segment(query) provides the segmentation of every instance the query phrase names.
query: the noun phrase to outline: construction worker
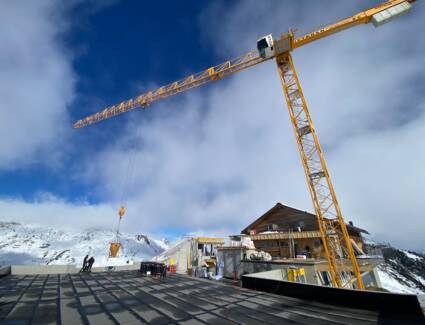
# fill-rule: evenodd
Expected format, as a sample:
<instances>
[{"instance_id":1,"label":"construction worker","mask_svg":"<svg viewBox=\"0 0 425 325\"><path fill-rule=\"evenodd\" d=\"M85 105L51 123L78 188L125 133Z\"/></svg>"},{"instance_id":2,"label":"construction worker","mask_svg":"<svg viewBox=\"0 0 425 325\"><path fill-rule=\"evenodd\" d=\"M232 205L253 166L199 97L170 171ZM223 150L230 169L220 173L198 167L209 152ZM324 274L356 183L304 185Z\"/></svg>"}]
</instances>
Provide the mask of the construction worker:
<instances>
[{"instance_id":1,"label":"construction worker","mask_svg":"<svg viewBox=\"0 0 425 325\"><path fill-rule=\"evenodd\" d=\"M87 254L84 259L83 261L83 265L81 271L80 269L79 273L86 271L87 267L87 261L89 257L89 255Z\"/></svg>"},{"instance_id":2,"label":"construction worker","mask_svg":"<svg viewBox=\"0 0 425 325\"><path fill-rule=\"evenodd\" d=\"M92 255L88 261L88 265L86 271L91 272L92 267L95 261L94 257Z\"/></svg>"}]
</instances>

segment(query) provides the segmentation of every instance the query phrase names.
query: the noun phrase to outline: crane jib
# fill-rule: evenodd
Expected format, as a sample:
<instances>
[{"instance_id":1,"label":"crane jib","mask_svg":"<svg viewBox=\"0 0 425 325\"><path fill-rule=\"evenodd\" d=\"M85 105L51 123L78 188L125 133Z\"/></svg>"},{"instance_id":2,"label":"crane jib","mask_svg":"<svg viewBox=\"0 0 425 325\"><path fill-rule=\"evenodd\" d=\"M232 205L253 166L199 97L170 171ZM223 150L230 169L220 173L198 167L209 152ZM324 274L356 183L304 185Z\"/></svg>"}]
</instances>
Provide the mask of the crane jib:
<instances>
[{"instance_id":1,"label":"crane jib","mask_svg":"<svg viewBox=\"0 0 425 325\"><path fill-rule=\"evenodd\" d=\"M78 121L74 125L75 128L80 128L95 123L140 107L144 108L151 104L152 102L172 96L207 83L221 79L221 78L236 72L253 66L269 59L259 57L257 51L252 51L237 58L225 62L221 64L167 85L159 88L157 90L149 92L107 108L95 114Z\"/></svg>"}]
</instances>

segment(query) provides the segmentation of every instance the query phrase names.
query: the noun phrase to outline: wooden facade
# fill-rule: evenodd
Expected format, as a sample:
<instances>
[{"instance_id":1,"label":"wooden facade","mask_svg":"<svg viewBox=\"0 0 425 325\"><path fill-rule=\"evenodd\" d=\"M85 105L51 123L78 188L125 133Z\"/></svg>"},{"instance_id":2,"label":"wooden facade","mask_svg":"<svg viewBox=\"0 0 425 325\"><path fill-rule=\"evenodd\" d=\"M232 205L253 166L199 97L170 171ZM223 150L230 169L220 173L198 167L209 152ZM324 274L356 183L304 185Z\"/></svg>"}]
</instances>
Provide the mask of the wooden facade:
<instances>
[{"instance_id":1,"label":"wooden facade","mask_svg":"<svg viewBox=\"0 0 425 325\"><path fill-rule=\"evenodd\" d=\"M244 229L240 233L250 235L256 248L270 253L273 258L290 258L299 255L305 255L309 258L325 258L317 222L316 216L310 213L286 206L278 202L276 205ZM351 224L351 223L346 226L353 244L359 255L363 250L363 242L362 233L368 232Z\"/></svg>"}]
</instances>

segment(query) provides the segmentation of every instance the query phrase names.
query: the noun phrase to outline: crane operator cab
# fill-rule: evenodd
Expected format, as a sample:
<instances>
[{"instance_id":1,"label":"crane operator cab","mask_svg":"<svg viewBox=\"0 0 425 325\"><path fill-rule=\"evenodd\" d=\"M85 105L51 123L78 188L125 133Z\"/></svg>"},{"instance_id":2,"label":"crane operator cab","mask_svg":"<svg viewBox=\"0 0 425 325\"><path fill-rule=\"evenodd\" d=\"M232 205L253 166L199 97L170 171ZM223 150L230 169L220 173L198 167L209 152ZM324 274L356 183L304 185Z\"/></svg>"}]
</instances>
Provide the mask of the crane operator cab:
<instances>
[{"instance_id":1,"label":"crane operator cab","mask_svg":"<svg viewBox=\"0 0 425 325\"><path fill-rule=\"evenodd\" d=\"M266 59L264 58L269 58L274 56L274 43L273 38L271 34L269 34L257 40L257 49L259 54L261 58Z\"/></svg>"},{"instance_id":2,"label":"crane operator cab","mask_svg":"<svg viewBox=\"0 0 425 325\"><path fill-rule=\"evenodd\" d=\"M293 47L294 33L293 35L294 30L291 30L287 33L283 33L280 38L274 40L271 34L265 36L261 38L257 41L257 47L260 57L264 59L268 59L290 51Z\"/></svg>"}]
</instances>

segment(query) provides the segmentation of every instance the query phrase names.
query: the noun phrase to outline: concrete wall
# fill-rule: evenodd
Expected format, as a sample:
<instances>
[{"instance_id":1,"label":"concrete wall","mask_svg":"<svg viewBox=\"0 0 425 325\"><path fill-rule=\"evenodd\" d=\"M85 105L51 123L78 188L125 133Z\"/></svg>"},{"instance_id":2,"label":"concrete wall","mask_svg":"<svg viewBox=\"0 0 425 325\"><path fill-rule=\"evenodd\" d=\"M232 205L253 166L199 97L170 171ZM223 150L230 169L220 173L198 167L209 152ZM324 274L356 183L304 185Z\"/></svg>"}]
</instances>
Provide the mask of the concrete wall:
<instances>
[{"instance_id":1,"label":"concrete wall","mask_svg":"<svg viewBox=\"0 0 425 325\"><path fill-rule=\"evenodd\" d=\"M305 274L305 278L307 283L318 284L318 281L314 266L313 264L299 264L295 265L264 262L242 261L240 270L239 274L239 278L244 274L259 274L259 272L262 272L274 270L278 270L282 273L282 269L286 277L288 268L293 266L297 268L304 268Z\"/></svg>"},{"instance_id":2,"label":"concrete wall","mask_svg":"<svg viewBox=\"0 0 425 325\"><path fill-rule=\"evenodd\" d=\"M77 273L81 269L74 265L11 265L11 275L23 275L46 274L60 274L71 273L69 274Z\"/></svg>"},{"instance_id":3,"label":"concrete wall","mask_svg":"<svg viewBox=\"0 0 425 325\"><path fill-rule=\"evenodd\" d=\"M257 273L267 271L281 269L287 266L275 263L259 262L255 262L241 259L241 251L234 251L232 252L227 252L223 257L224 260L223 277L230 278L234 279L236 271L236 278L240 279L242 275L247 274Z\"/></svg>"},{"instance_id":4,"label":"concrete wall","mask_svg":"<svg viewBox=\"0 0 425 325\"><path fill-rule=\"evenodd\" d=\"M401 294L372 291L364 291L348 289L336 288L324 286L262 278L257 277L254 275L246 275L242 277L242 286L245 288L262 291L285 296L326 304L342 306L352 309L364 309L378 312L378 323L389 323L385 320L393 320L393 324L406 324L410 323L424 324L424 315L416 295ZM409 322L409 320L415 320L415 322Z\"/></svg>"},{"instance_id":5,"label":"concrete wall","mask_svg":"<svg viewBox=\"0 0 425 325\"><path fill-rule=\"evenodd\" d=\"M284 269L278 269L274 270L262 272L244 275L247 276L264 279L278 280L281 281L287 280L287 271Z\"/></svg>"},{"instance_id":6,"label":"concrete wall","mask_svg":"<svg viewBox=\"0 0 425 325\"><path fill-rule=\"evenodd\" d=\"M135 270L139 270L140 268L140 262L136 262L131 265L112 266L106 267L96 267L92 268L92 272L103 272L118 271Z\"/></svg>"},{"instance_id":7,"label":"concrete wall","mask_svg":"<svg viewBox=\"0 0 425 325\"><path fill-rule=\"evenodd\" d=\"M176 267L176 273L187 274L188 268L188 263L190 259L191 254L192 240L191 238L187 238L175 246L165 251L158 256L158 261L165 261L167 265L170 265L172 261Z\"/></svg>"},{"instance_id":8,"label":"concrete wall","mask_svg":"<svg viewBox=\"0 0 425 325\"><path fill-rule=\"evenodd\" d=\"M241 260L243 252L242 250L238 250L234 249L236 250L218 250L218 257L217 255L218 263L223 267L222 270L222 276L228 278L233 278L235 270L241 269L240 268ZM239 278L239 274L238 273L237 278Z\"/></svg>"},{"instance_id":9,"label":"concrete wall","mask_svg":"<svg viewBox=\"0 0 425 325\"><path fill-rule=\"evenodd\" d=\"M81 268L80 266L70 265L11 265L11 275L23 275L46 274L74 274L79 272ZM140 269L140 262L137 262L131 265L114 266L106 267L93 267L91 272L111 272L115 271L136 270Z\"/></svg>"}]
</instances>

